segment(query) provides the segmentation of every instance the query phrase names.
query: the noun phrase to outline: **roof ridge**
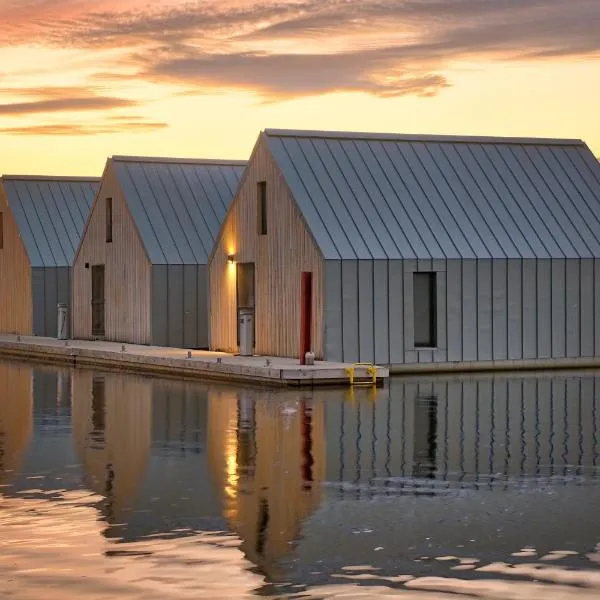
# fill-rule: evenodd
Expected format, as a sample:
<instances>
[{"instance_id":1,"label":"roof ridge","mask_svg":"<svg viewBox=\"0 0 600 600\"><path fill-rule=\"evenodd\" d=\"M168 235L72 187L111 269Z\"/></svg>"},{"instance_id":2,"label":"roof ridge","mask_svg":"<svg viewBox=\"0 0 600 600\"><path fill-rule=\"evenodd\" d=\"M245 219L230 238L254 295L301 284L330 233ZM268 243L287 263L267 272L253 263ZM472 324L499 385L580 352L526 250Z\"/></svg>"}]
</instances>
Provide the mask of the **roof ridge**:
<instances>
[{"instance_id":1,"label":"roof ridge","mask_svg":"<svg viewBox=\"0 0 600 600\"><path fill-rule=\"evenodd\" d=\"M129 162L167 163L184 164L188 164L232 166L247 166L247 160L222 159L192 158L160 157L142 156L115 155L110 158L114 161Z\"/></svg>"},{"instance_id":2,"label":"roof ridge","mask_svg":"<svg viewBox=\"0 0 600 600\"><path fill-rule=\"evenodd\" d=\"M445 135L437 134L412 134L340 131L270 129L268 128L263 131L267 136L280 137L304 137L330 139L360 139L378 141L409 141L463 143L523 144L534 145L571 145L582 146L586 144L582 139L560 138L511 137Z\"/></svg>"}]
</instances>

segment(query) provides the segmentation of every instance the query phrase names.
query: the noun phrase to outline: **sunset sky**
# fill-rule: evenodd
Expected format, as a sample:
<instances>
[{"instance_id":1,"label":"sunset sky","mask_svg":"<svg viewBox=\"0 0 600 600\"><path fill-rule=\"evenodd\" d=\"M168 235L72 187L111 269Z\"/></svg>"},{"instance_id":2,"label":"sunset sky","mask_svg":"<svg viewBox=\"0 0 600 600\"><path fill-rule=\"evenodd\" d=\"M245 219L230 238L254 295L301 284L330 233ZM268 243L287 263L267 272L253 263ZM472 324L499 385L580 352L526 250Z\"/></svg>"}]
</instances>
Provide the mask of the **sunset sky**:
<instances>
[{"instance_id":1,"label":"sunset sky","mask_svg":"<svg viewBox=\"0 0 600 600\"><path fill-rule=\"evenodd\" d=\"M583 138L600 157L600 0L0 0L0 173L100 175L107 156L117 154L226 158L247 158L260 130L268 127L418 133L533 136Z\"/></svg>"}]
</instances>

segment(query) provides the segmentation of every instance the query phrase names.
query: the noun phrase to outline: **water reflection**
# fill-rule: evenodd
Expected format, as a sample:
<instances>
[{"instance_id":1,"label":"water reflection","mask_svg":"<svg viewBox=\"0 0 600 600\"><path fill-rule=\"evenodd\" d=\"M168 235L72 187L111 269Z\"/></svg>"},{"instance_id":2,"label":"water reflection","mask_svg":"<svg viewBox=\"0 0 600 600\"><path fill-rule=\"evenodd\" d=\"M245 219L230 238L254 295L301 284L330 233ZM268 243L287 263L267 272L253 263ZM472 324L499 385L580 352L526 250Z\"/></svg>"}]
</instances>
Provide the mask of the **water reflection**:
<instances>
[{"instance_id":1,"label":"water reflection","mask_svg":"<svg viewBox=\"0 0 600 600\"><path fill-rule=\"evenodd\" d=\"M312 394L293 391L243 391L214 389L209 392L209 430L208 435L209 457L216 488L223 491L224 514L229 525L242 539L241 548L252 561L273 577L277 571L278 561L292 550L293 542L298 538L302 522L319 504L325 467L324 403L314 401Z\"/></svg>"},{"instance_id":2,"label":"water reflection","mask_svg":"<svg viewBox=\"0 0 600 600\"><path fill-rule=\"evenodd\" d=\"M7 483L14 478L21 464L23 456L31 435L32 427L32 370L26 367L13 367L0 362L0 486Z\"/></svg>"},{"instance_id":3,"label":"water reflection","mask_svg":"<svg viewBox=\"0 0 600 600\"><path fill-rule=\"evenodd\" d=\"M596 388L599 384L596 377L536 377L508 378L499 376L494 378L436 379L425 381L393 381L387 397L378 396L377 402L350 403L339 400L327 403L329 472L327 478L341 481L340 493L378 493L401 488L415 493L438 489L443 484L475 487L538 484L552 480L556 482L586 474L595 475L600 453L599 435L600 425Z\"/></svg>"},{"instance_id":4,"label":"water reflection","mask_svg":"<svg viewBox=\"0 0 600 600\"><path fill-rule=\"evenodd\" d=\"M41 370L0 362L0 577L18 582L32 598L45 586L56 585L61 597L139 597L244 597L248 595L327 597L352 593L352 585L371 598L396 591L405 597L440 598L449 593L501 598L562 597L597 597L600 592L600 532L596 523L600 499L598 377L588 374L399 379L384 389L278 391L165 381L107 373Z\"/></svg>"},{"instance_id":5,"label":"water reflection","mask_svg":"<svg viewBox=\"0 0 600 600\"><path fill-rule=\"evenodd\" d=\"M32 390L34 406L34 425L36 438L55 436L70 432L71 422L70 402L71 394L71 385L70 374L69 370L35 369L32 373Z\"/></svg>"},{"instance_id":6,"label":"water reflection","mask_svg":"<svg viewBox=\"0 0 600 600\"><path fill-rule=\"evenodd\" d=\"M106 499L102 504L108 523L112 523L121 518L123 510L132 508L150 455L152 425L152 384L150 380L137 377L122 377L114 374L98 375L85 371L75 371L72 376L72 412L73 434L76 449L82 463L88 487Z\"/></svg>"}]
</instances>

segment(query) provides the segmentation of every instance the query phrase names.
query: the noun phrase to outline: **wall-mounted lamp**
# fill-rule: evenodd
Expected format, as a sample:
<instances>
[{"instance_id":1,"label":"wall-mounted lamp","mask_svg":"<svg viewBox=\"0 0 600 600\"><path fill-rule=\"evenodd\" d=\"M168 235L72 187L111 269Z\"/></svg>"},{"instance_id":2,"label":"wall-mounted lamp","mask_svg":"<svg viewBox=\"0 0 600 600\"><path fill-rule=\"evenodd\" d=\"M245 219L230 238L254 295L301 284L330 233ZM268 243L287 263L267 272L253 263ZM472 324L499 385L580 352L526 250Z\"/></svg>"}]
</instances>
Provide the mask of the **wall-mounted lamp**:
<instances>
[{"instance_id":1,"label":"wall-mounted lamp","mask_svg":"<svg viewBox=\"0 0 600 600\"><path fill-rule=\"evenodd\" d=\"M234 264L235 260L235 255L233 254L228 254L227 257L227 263L230 264Z\"/></svg>"}]
</instances>

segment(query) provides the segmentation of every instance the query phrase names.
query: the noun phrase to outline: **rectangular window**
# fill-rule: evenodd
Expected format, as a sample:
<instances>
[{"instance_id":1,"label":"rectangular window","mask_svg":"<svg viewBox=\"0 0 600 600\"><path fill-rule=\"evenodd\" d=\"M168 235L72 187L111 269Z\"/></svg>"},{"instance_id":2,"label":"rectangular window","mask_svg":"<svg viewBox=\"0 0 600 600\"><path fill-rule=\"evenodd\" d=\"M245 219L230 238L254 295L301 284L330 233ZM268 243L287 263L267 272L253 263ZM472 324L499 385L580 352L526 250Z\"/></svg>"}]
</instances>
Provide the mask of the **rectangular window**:
<instances>
[{"instance_id":1,"label":"rectangular window","mask_svg":"<svg viewBox=\"0 0 600 600\"><path fill-rule=\"evenodd\" d=\"M112 198L106 198L106 242L111 244L112 240L113 230L113 223Z\"/></svg>"},{"instance_id":2,"label":"rectangular window","mask_svg":"<svg viewBox=\"0 0 600 600\"><path fill-rule=\"evenodd\" d=\"M424 348L435 348L437 345L437 312L436 273L432 272L414 272L413 277L414 321L414 346Z\"/></svg>"},{"instance_id":3,"label":"rectangular window","mask_svg":"<svg viewBox=\"0 0 600 600\"><path fill-rule=\"evenodd\" d=\"M266 181L260 181L257 185L258 211L258 235L267 235L267 198Z\"/></svg>"},{"instance_id":4,"label":"rectangular window","mask_svg":"<svg viewBox=\"0 0 600 600\"><path fill-rule=\"evenodd\" d=\"M3 249L4 245L3 244L3 232L4 234L3 227L3 214L4 213L0 212L0 249Z\"/></svg>"}]
</instances>

